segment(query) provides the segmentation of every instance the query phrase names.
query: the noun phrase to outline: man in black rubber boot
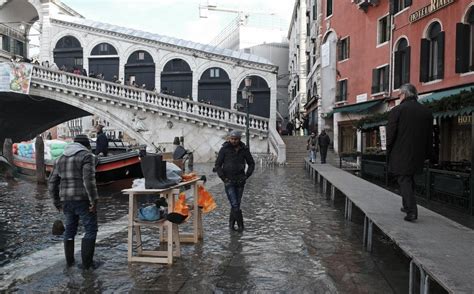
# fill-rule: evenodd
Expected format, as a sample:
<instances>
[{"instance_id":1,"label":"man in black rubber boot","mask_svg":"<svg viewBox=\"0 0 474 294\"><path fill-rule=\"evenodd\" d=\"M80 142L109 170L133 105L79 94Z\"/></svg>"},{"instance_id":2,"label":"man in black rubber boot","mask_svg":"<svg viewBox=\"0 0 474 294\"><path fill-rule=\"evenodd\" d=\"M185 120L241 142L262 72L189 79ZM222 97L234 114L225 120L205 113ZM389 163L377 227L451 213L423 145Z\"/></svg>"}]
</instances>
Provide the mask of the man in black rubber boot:
<instances>
[{"instance_id":1,"label":"man in black rubber boot","mask_svg":"<svg viewBox=\"0 0 474 294\"><path fill-rule=\"evenodd\" d=\"M91 147L87 135L77 135L74 139L74 143L67 145L62 156L56 162L48 182L49 195L53 198L54 204L58 210L63 210L66 219L65 223L64 244L64 248L67 265L70 266L74 263L74 239L77 233L79 219L84 226L85 234L82 240L82 260L84 268L87 269L93 265L93 257L95 246L95 242L98 229L96 212L98 196L95 177L96 158L90 151Z\"/></svg>"},{"instance_id":2,"label":"man in black rubber boot","mask_svg":"<svg viewBox=\"0 0 474 294\"><path fill-rule=\"evenodd\" d=\"M243 216L240 207L245 184L247 179L252 175L255 167L255 163L249 149L245 144L241 142L241 132L233 130L229 135L229 139L224 143L219 152L214 169L225 184L225 190L231 206L231 210L229 220L229 226L231 230L236 230L240 232L244 230ZM237 222L238 229L235 229L235 224ZM248 166L246 172L245 169L246 165Z\"/></svg>"}]
</instances>

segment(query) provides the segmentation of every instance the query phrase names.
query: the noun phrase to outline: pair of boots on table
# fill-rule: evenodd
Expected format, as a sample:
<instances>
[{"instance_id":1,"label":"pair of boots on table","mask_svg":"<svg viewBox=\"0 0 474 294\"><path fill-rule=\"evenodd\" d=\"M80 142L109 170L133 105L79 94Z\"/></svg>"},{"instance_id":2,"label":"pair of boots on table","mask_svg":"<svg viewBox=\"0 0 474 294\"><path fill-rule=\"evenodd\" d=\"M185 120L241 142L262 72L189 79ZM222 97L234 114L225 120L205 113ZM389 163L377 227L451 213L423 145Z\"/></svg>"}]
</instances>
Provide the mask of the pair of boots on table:
<instances>
[{"instance_id":1,"label":"pair of boots on table","mask_svg":"<svg viewBox=\"0 0 474 294\"><path fill-rule=\"evenodd\" d=\"M163 162L162 155L158 154L148 154L141 158L141 167L143 175L145 179L145 189L164 189L168 188L177 184L176 182L171 180L167 179L166 168L166 161Z\"/></svg>"},{"instance_id":2,"label":"pair of boots on table","mask_svg":"<svg viewBox=\"0 0 474 294\"><path fill-rule=\"evenodd\" d=\"M95 268L95 265L93 259L95 248L95 239L82 239L81 247L82 267L84 269ZM68 266L72 266L75 262L74 253L74 240L64 240L64 248L66 260Z\"/></svg>"},{"instance_id":3,"label":"pair of boots on table","mask_svg":"<svg viewBox=\"0 0 474 294\"><path fill-rule=\"evenodd\" d=\"M234 231L241 232L244 230L244 226L243 219L242 211L239 209L232 208L230 212L229 221L229 228ZM237 222L237 228L236 230L235 225Z\"/></svg>"}]
</instances>

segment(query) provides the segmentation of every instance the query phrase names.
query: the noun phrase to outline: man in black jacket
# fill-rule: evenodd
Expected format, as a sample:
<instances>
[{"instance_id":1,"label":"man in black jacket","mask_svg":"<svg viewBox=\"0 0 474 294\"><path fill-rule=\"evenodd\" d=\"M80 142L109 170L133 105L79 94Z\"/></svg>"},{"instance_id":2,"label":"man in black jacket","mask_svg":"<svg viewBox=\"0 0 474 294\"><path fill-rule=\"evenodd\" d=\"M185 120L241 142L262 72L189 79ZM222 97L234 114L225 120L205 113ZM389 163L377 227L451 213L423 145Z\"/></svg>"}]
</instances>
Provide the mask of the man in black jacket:
<instances>
[{"instance_id":1,"label":"man in black jacket","mask_svg":"<svg viewBox=\"0 0 474 294\"><path fill-rule=\"evenodd\" d=\"M106 135L103 131L104 126L100 124L96 126L97 135L96 144L95 154L98 155L107 156L108 154L108 139Z\"/></svg>"},{"instance_id":2,"label":"man in black jacket","mask_svg":"<svg viewBox=\"0 0 474 294\"><path fill-rule=\"evenodd\" d=\"M326 133L323 129L318 137L318 143L320 151L321 161L322 164L325 164L326 162L327 151L330 144L330 139L328 135Z\"/></svg>"},{"instance_id":3,"label":"man in black jacket","mask_svg":"<svg viewBox=\"0 0 474 294\"><path fill-rule=\"evenodd\" d=\"M417 90L412 84L406 84L400 87L400 95L401 103L390 111L388 119L387 130L387 152L389 160L389 171L398 177L403 204L401 211L408 214L403 220L409 221L413 221L417 219L417 207L415 195L415 190L414 175L422 171L425 159L429 159L431 155L432 145L432 126L433 118L431 110L417 102Z\"/></svg>"},{"instance_id":4,"label":"man in black jacket","mask_svg":"<svg viewBox=\"0 0 474 294\"><path fill-rule=\"evenodd\" d=\"M229 220L229 226L231 230L235 230L235 222L237 222L238 227L237 231L241 232L244 230L244 226L242 213L240 206L246 180L252 175L255 167L255 163L249 149L245 144L241 142L241 132L233 130L229 135L228 141L224 143L219 152L214 169L225 184L225 190L231 206L231 210ZM246 172L245 169L246 163L248 167Z\"/></svg>"}]
</instances>

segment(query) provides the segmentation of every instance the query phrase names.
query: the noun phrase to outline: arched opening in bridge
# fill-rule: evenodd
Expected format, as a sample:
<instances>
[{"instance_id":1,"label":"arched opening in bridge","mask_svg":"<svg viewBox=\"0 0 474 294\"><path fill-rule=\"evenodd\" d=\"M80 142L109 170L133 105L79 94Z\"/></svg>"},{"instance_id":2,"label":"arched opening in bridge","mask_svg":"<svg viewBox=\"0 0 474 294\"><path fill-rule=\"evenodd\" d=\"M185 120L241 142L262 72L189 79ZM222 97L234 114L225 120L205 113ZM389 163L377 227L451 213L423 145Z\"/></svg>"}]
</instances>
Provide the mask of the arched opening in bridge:
<instances>
[{"instance_id":1,"label":"arched opening in bridge","mask_svg":"<svg viewBox=\"0 0 474 294\"><path fill-rule=\"evenodd\" d=\"M119 75L119 59L117 51L113 45L106 43L100 43L93 48L89 58L89 73L91 76L93 72L96 75L101 73L104 77L105 80L115 82ZM113 79L115 75L115 80Z\"/></svg>"},{"instance_id":2,"label":"arched opening in bridge","mask_svg":"<svg viewBox=\"0 0 474 294\"><path fill-rule=\"evenodd\" d=\"M65 36L60 39L56 44L55 48L53 51L54 57L54 61L60 70L64 66L66 70L70 72L74 69L83 69L83 49L78 39L72 36Z\"/></svg>"},{"instance_id":3,"label":"arched opening in bridge","mask_svg":"<svg viewBox=\"0 0 474 294\"><path fill-rule=\"evenodd\" d=\"M139 50L132 53L128 59L125 68L125 83L129 85L137 84L139 88L144 86L148 90L153 90L155 87L155 64L153 58L147 51Z\"/></svg>"},{"instance_id":4,"label":"arched opening in bridge","mask_svg":"<svg viewBox=\"0 0 474 294\"><path fill-rule=\"evenodd\" d=\"M227 108L231 108L231 82L227 73L221 68L216 67L208 69L202 74L198 83L198 101L221 107Z\"/></svg>"},{"instance_id":5,"label":"arched opening in bridge","mask_svg":"<svg viewBox=\"0 0 474 294\"><path fill-rule=\"evenodd\" d=\"M175 96L186 98L192 98L192 72L187 62L181 59L176 58L171 60L167 62L161 74L161 92Z\"/></svg>"},{"instance_id":6,"label":"arched opening in bridge","mask_svg":"<svg viewBox=\"0 0 474 294\"><path fill-rule=\"evenodd\" d=\"M15 55L25 57L31 56L28 51L29 43L28 37L30 37L31 28L39 18L38 10L30 3L26 0L17 0L15 1L0 1L1 5L0 14L0 43L1 45L0 50L7 51L11 55Z\"/></svg>"},{"instance_id":7,"label":"arched opening in bridge","mask_svg":"<svg viewBox=\"0 0 474 294\"><path fill-rule=\"evenodd\" d=\"M258 76L253 75L251 76L252 84L250 90L253 95L253 103L248 104L250 105L249 111L251 114L268 118L270 114L270 89L266 81L262 78ZM245 101L243 101L242 96L242 90L245 85L245 81L242 81L239 86L237 93L237 102L245 106Z\"/></svg>"}]
</instances>

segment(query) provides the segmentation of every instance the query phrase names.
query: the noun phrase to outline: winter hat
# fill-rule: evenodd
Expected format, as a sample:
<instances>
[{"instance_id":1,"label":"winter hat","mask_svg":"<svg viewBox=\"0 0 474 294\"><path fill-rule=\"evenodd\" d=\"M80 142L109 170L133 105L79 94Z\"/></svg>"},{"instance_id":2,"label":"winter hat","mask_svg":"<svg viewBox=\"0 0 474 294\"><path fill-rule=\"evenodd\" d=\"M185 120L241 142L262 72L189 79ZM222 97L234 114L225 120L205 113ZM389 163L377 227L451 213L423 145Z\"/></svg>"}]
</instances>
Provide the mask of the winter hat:
<instances>
[{"instance_id":1,"label":"winter hat","mask_svg":"<svg viewBox=\"0 0 474 294\"><path fill-rule=\"evenodd\" d=\"M241 138L242 134L240 131L236 130L232 130L229 134L229 137L232 137Z\"/></svg>"},{"instance_id":2,"label":"winter hat","mask_svg":"<svg viewBox=\"0 0 474 294\"><path fill-rule=\"evenodd\" d=\"M80 134L78 135L76 135L74 139L74 142L82 144L84 146L89 149L91 148L90 142L88 137L86 136L88 135Z\"/></svg>"}]
</instances>

